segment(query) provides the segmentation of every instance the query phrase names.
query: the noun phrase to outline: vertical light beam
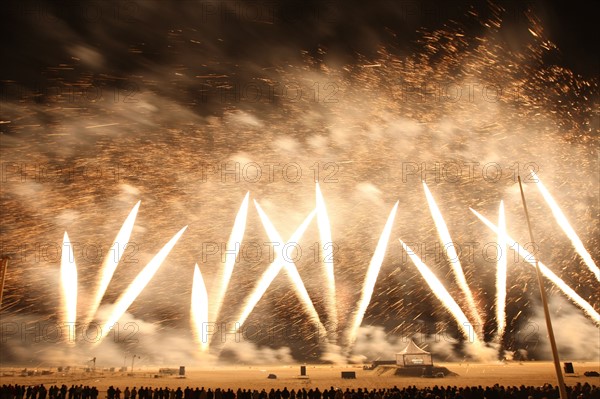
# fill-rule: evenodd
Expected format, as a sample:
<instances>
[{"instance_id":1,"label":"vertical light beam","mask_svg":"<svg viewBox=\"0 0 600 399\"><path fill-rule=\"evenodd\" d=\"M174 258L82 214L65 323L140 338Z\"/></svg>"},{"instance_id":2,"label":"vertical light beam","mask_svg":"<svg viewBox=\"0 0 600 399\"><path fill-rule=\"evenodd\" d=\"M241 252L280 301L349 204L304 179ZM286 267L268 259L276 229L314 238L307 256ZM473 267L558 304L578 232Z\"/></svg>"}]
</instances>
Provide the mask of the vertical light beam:
<instances>
[{"instance_id":1,"label":"vertical light beam","mask_svg":"<svg viewBox=\"0 0 600 399\"><path fill-rule=\"evenodd\" d=\"M399 240L401 244L427 283L436 297L441 301L444 306L454 317L465 339L475 346L475 353L480 354L483 346L477 335L473 330L471 323L460 307L441 282L435 275L421 260L414 251L401 240Z\"/></svg>"},{"instance_id":2,"label":"vertical light beam","mask_svg":"<svg viewBox=\"0 0 600 399\"><path fill-rule=\"evenodd\" d=\"M102 300L121 258L123 255L129 242L141 201L138 201L132 209L123 224L105 258L101 269L102 271L101 278L99 282L94 301L88 311L87 320L85 324L93 319Z\"/></svg>"},{"instance_id":3,"label":"vertical light beam","mask_svg":"<svg viewBox=\"0 0 600 399\"><path fill-rule=\"evenodd\" d=\"M208 311L208 296L205 284L201 273L198 264L195 264L192 289L191 302L191 316L192 326L197 344L199 345L201 352L207 352L209 345L208 337L204 336L205 327L208 327L208 320L209 316Z\"/></svg>"},{"instance_id":4,"label":"vertical light beam","mask_svg":"<svg viewBox=\"0 0 600 399\"><path fill-rule=\"evenodd\" d=\"M248 210L249 191L247 192L235 218L234 224L227 244L225 258L225 264L222 272L221 283L217 294L214 300L214 306L211 310L210 318L212 322L216 322L223 304L226 293L240 249L245 230Z\"/></svg>"},{"instance_id":5,"label":"vertical light beam","mask_svg":"<svg viewBox=\"0 0 600 399\"><path fill-rule=\"evenodd\" d=\"M331 228L324 199L318 183L316 183L316 199L317 221L319 231L321 247L323 255L323 263L325 271L327 287L327 300L330 324L334 328L336 328L338 320L334 269L334 247L332 239ZM330 331L331 334L336 331Z\"/></svg>"},{"instance_id":6,"label":"vertical light beam","mask_svg":"<svg viewBox=\"0 0 600 399\"><path fill-rule=\"evenodd\" d=\"M159 251L136 277L117 301L114 306L111 314L102 327L100 337L95 344L99 344L110 331L112 327L122 316L143 290L150 281L188 226L185 226L166 244Z\"/></svg>"},{"instance_id":7,"label":"vertical light beam","mask_svg":"<svg viewBox=\"0 0 600 399\"><path fill-rule=\"evenodd\" d=\"M383 262L396 213L400 201L397 201L391 211L385 225L368 268L358 304L358 307L354 315L354 318L348 333L347 342L349 346L353 345L357 338L357 334L369 304L372 297L377 278Z\"/></svg>"},{"instance_id":8,"label":"vertical light beam","mask_svg":"<svg viewBox=\"0 0 600 399\"><path fill-rule=\"evenodd\" d=\"M557 203L536 174L532 171L532 176L535 181L537 181L536 185L549 206L556 221L563 230L571 242L573 246L591 272L595 275L596 279L600 281L600 270L583 244L581 240L572 227L566 217Z\"/></svg>"},{"instance_id":9,"label":"vertical light beam","mask_svg":"<svg viewBox=\"0 0 600 399\"><path fill-rule=\"evenodd\" d=\"M68 235L65 230L63 241L61 255L61 269L60 269L63 310L62 320L64 325L68 326L69 333L68 338L69 343L74 343L76 336L75 325L77 317L77 298L78 288L77 269L74 257L73 248Z\"/></svg>"},{"instance_id":10,"label":"vertical light beam","mask_svg":"<svg viewBox=\"0 0 600 399\"><path fill-rule=\"evenodd\" d=\"M278 255L263 274L260 279L252 294L248 297L240 314L236 319L236 321L241 328L246 320L280 271L284 266L284 262ZM288 243L295 243L299 241L315 215L316 211L313 210L305 219L292 235L288 241Z\"/></svg>"},{"instance_id":11,"label":"vertical light beam","mask_svg":"<svg viewBox=\"0 0 600 399\"><path fill-rule=\"evenodd\" d=\"M476 328L479 333L483 328L483 321L479 313L478 308L467 282L455 247L446 224L440 211L432 195L425 182L423 180L423 186L429 207L437 229L441 241L446 253L448 259L453 269L455 277L459 287L465 296L471 313L476 323Z\"/></svg>"},{"instance_id":12,"label":"vertical light beam","mask_svg":"<svg viewBox=\"0 0 600 399\"><path fill-rule=\"evenodd\" d=\"M301 301L304 305L309 315L320 329L322 331L326 331L320 320L319 316L300 276L293 260L289 256L289 248L284 242L264 211L256 201L253 201L258 212L263 225L271 242L275 243L277 247L282 248L277 253L275 260L278 259L283 262L283 267L292 281L292 285ZM294 241L290 241L289 244L296 246L298 242Z\"/></svg>"},{"instance_id":13,"label":"vertical light beam","mask_svg":"<svg viewBox=\"0 0 600 399\"><path fill-rule=\"evenodd\" d=\"M501 344L503 337L506 324L506 310L507 280L507 255L508 247L506 239L506 227L504 205L502 200L499 207L498 225L499 227L497 237L498 244L497 248L498 252L497 260L496 283L496 308L497 334L498 340Z\"/></svg>"},{"instance_id":14,"label":"vertical light beam","mask_svg":"<svg viewBox=\"0 0 600 399\"><path fill-rule=\"evenodd\" d=\"M600 325L600 314L595 311L593 307L572 289L568 285L541 262L538 261L538 265L542 274L560 289L569 299L583 310L586 314L592 318L596 324ZM505 234L506 240L510 248L515 248L520 256L535 269L535 257L507 234ZM471 211L489 228L498 235L498 228L486 218L470 207Z\"/></svg>"}]
</instances>

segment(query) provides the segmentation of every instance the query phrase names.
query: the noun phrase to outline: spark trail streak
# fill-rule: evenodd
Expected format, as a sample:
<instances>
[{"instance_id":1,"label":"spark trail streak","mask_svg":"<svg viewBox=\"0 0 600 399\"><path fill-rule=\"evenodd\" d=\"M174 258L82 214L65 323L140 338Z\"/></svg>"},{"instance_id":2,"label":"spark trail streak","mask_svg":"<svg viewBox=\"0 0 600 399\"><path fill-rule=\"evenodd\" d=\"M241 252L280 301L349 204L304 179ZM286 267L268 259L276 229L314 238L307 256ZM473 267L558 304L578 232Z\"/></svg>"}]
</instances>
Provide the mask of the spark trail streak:
<instances>
[{"instance_id":1,"label":"spark trail streak","mask_svg":"<svg viewBox=\"0 0 600 399\"><path fill-rule=\"evenodd\" d=\"M475 346L475 353L480 353L480 349L482 348L482 344L478 337L471 328L472 325L460 307L444 286L431 270L425 265L412 249L405 244L402 240L399 240L401 244L431 289L434 294L451 313L456 320L459 327L465 338Z\"/></svg>"},{"instance_id":2,"label":"spark trail streak","mask_svg":"<svg viewBox=\"0 0 600 399\"><path fill-rule=\"evenodd\" d=\"M497 336L500 343L504 334L506 323L506 307L507 263L507 254L508 248L506 240L506 227L504 205L502 200L500 203L498 221L498 254L496 280L496 308L497 330Z\"/></svg>"},{"instance_id":3,"label":"spark trail streak","mask_svg":"<svg viewBox=\"0 0 600 399\"><path fill-rule=\"evenodd\" d=\"M563 212L549 192L535 173L531 172L534 180L537 181L536 185L550 208L555 219L570 240L577 253L579 254L590 271L595 275L596 279L600 281L600 270L576 233L570 224Z\"/></svg>"},{"instance_id":4,"label":"spark trail streak","mask_svg":"<svg viewBox=\"0 0 600 399\"><path fill-rule=\"evenodd\" d=\"M423 180L423 186L429 207L437 229L448 259L452 266L456 280L458 285L465 295L472 315L476 322L477 331L481 331L483 327L483 321L480 315L472 293L468 285L456 250L446 224L440 211L432 195L425 182Z\"/></svg>"},{"instance_id":5,"label":"spark trail streak","mask_svg":"<svg viewBox=\"0 0 600 399\"><path fill-rule=\"evenodd\" d=\"M211 309L211 321L216 322L219 315L235 264L241 245L245 230L248 210L249 191L245 196L235 219L233 228L227 244L225 263L222 275L219 291L214 301L214 308Z\"/></svg>"},{"instance_id":6,"label":"spark trail streak","mask_svg":"<svg viewBox=\"0 0 600 399\"><path fill-rule=\"evenodd\" d=\"M323 264L325 269L328 293L327 291L327 300L329 312L329 316L330 324L335 328L338 320L337 311L334 268L333 249L333 245L330 222L328 216L324 200L318 183L316 183L316 200L317 220L319 231L321 244L323 251Z\"/></svg>"},{"instance_id":7,"label":"spark trail streak","mask_svg":"<svg viewBox=\"0 0 600 399\"><path fill-rule=\"evenodd\" d=\"M124 253L129 242L141 201L138 201L129 214L118 233L111 248L106 255L102 268L102 274L99 282L94 301L88 312L86 324L93 319L101 302L120 260Z\"/></svg>"},{"instance_id":8,"label":"spark trail streak","mask_svg":"<svg viewBox=\"0 0 600 399\"><path fill-rule=\"evenodd\" d=\"M563 291L563 293L593 319L596 324L600 325L600 314L596 312L590 304L582 298L561 279L542 263L538 261L538 265L542 274ZM535 269L535 257L515 241L507 234L505 236L506 241L510 247L516 247L520 256ZM496 226L483 216L473 209L469 208L485 225L497 234L499 230Z\"/></svg>"},{"instance_id":9,"label":"spark trail streak","mask_svg":"<svg viewBox=\"0 0 600 399\"><path fill-rule=\"evenodd\" d=\"M126 290L114 305L111 315L102 327L100 339L96 343L96 345L100 343L104 337L108 334L113 325L119 320L129 307L139 295L150 281L188 226L185 226L166 244L159 251L136 277Z\"/></svg>"},{"instance_id":10,"label":"spark trail streak","mask_svg":"<svg viewBox=\"0 0 600 399\"><path fill-rule=\"evenodd\" d=\"M400 201L397 201L390 213L387 220L368 268L360 298L358 305L352 324L348 333L348 345L353 345L356 340L358 331L372 297L377 278L383 262L396 213Z\"/></svg>"},{"instance_id":11,"label":"spark trail streak","mask_svg":"<svg viewBox=\"0 0 600 399\"><path fill-rule=\"evenodd\" d=\"M68 236L67 232L64 233L61 257L61 267L60 271L61 281L61 287L63 307L63 325L69 325L69 332L68 343L75 343L75 326L77 315L77 292L78 288L77 273L77 269L73 252L73 247Z\"/></svg>"},{"instance_id":12,"label":"spark trail streak","mask_svg":"<svg viewBox=\"0 0 600 399\"><path fill-rule=\"evenodd\" d=\"M285 267L286 271L292 280L294 289L307 309L309 314L317 323L319 327L324 329L314 306L298 273L294 263L288 260L283 254L284 247L289 243L297 243L314 217L316 212L314 209L296 230L285 246L280 236L258 203L254 201L255 206L258 212L270 240L283 249L277 252L275 259L264 273L255 289L247 301L240 315L236 320L240 328L243 325L247 318L266 291L281 269Z\"/></svg>"},{"instance_id":13,"label":"spark trail streak","mask_svg":"<svg viewBox=\"0 0 600 399\"><path fill-rule=\"evenodd\" d=\"M208 337L204 336L205 327L208 327L208 320L209 316L208 309L208 296L205 284L201 273L197 263L194 270L191 301L191 314L192 326L196 341L200 347L202 353L208 351L209 344Z\"/></svg>"}]
</instances>

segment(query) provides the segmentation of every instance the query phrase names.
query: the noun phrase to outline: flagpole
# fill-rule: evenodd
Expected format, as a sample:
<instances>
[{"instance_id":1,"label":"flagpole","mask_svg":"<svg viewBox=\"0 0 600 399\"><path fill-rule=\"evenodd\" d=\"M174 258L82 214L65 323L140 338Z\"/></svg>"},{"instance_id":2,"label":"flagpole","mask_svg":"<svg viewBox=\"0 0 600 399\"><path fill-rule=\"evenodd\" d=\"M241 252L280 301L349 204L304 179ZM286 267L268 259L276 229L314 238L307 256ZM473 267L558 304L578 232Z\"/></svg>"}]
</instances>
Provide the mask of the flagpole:
<instances>
[{"instance_id":1,"label":"flagpole","mask_svg":"<svg viewBox=\"0 0 600 399\"><path fill-rule=\"evenodd\" d=\"M8 264L8 259L9 258L5 257L0 260L0 270L1 274L0 285L0 310L2 305L3 299L3 294L5 283Z\"/></svg>"},{"instance_id":2,"label":"flagpole","mask_svg":"<svg viewBox=\"0 0 600 399\"><path fill-rule=\"evenodd\" d=\"M546 292L544 288L542 274L540 270L537 257L534 255L535 266L540 293L541 298L544 311L546 325L553 356L554 365L558 382L561 399L569 399L566 390L564 378L561 370L559 356L552 325L550 315L547 299ZM526 217L531 243L535 249L536 248L534 239L529 215L520 176L518 176L518 180L521 196L523 206Z\"/></svg>"}]
</instances>

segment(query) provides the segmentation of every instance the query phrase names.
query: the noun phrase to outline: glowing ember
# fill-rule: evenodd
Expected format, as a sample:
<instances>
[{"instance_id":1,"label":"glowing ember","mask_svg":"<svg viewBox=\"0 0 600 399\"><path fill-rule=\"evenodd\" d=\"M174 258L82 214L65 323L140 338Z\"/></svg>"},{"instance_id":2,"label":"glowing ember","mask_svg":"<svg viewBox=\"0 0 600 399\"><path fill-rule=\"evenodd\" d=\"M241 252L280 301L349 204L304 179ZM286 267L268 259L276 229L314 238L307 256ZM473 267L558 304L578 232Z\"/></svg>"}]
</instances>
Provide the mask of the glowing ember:
<instances>
[{"instance_id":1,"label":"glowing ember","mask_svg":"<svg viewBox=\"0 0 600 399\"><path fill-rule=\"evenodd\" d=\"M337 312L336 293L334 268L333 249L334 249L331 232L331 227L324 200L318 182L316 185L316 202L317 220L320 237L320 241L323 251L323 263L325 270L327 286L327 299L329 314L330 325L334 328L338 320Z\"/></svg>"},{"instance_id":2,"label":"glowing ember","mask_svg":"<svg viewBox=\"0 0 600 399\"><path fill-rule=\"evenodd\" d=\"M465 294L470 311L476 322L477 331L481 332L483 325L483 321L480 315L472 293L468 285L455 247L446 224L440 211L434 199L425 182L423 182L423 186L427 199L428 204L446 254L448 259L452 266L457 283L461 290Z\"/></svg>"},{"instance_id":3,"label":"glowing ember","mask_svg":"<svg viewBox=\"0 0 600 399\"><path fill-rule=\"evenodd\" d=\"M563 212L549 192L535 173L531 172L534 180L537 181L536 186L540 191L549 206L556 221L568 237L576 251L581 257L588 268L595 275L596 279L600 281L600 270L576 233L570 224Z\"/></svg>"},{"instance_id":4,"label":"glowing ember","mask_svg":"<svg viewBox=\"0 0 600 399\"><path fill-rule=\"evenodd\" d=\"M63 324L69 326L69 332L68 343L75 343L75 326L77 315L77 292L78 288L77 279L77 270L73 252L73 247L66 231L63 238L60 275L61 275L61 288L63 303Z\"/></svg>"},{"instance_id":5,"label":"glowing ember","mask_svg":"<svg viewBox=\"0 0 600 399\"><path fill-rule=\"evenodd\" d=\"M582 298L561 279L542 263L538 261L538 265L542 274L563 291L563 293L593 319L596 323L600 325L600 314L586 301ZM518 243L511 238L507 233L505 236L506 241L510 247L516 247L520 256L528 263L535 268L535 257ZM473 213L489 228L497 234L499 230L496 226L483 216L476 211L470 208Z\"/></svg>"},{"instance_id":6,"label":"glowing ember","mask_svg":"<svg viewBox=\"0 0 600 399\"><path fill-rule=\"evenodd\" d=\"M208 295L204 281L198 265L196 263L194 270L191 301L191 315L192 327L196 341L200 348L201 352L207 352L209 345L209 341L207 336L205 336L205 330L208 326L208 304Z\"/></svg>"},{"instance_id":7,"label":"glowing ember","mask_svg":"<svg viewBox=\"0 0 600 399\"><path fill-rule=\"evenodd\" d=\"M358 330L361 324L373 294L374 287L384 258L396 213L399 202L396 202L389 215L368 268L360 298L356 312L348 333L348 345L352 345L356 341Z\"/></svg>"},{"instance_id":8,"label":"glowing ember","mask_svg":"<svg viewBox=\"0 0 600 399\"><path fill-rule=\"evenodd\" d=\"M422 275L434 294L450 312L456 320L458 325L466 340L472 343L477 353L483 347L482 343L472 329L472 324L468 319L460 307L444 286L431 270L425 265L412 249L411 249L401 240L399 241L419 271Z\"/></svg>"},{"instance_id":9,"label":"glowing ember","mask_svg":"<svg viewBox=\"0 0 600 399\"><path fill-rule=\"evenodd\" d=\"M508 248L506 240L506 227L504 205L502 200L499 207L498 226L498 254L496 280L496 307L497 335L498 339L501 343L503 337L506 325L506 318L507 274L507 262L508 258L507 254Z\"/></svg>"},{"instance_id":10,"label":"glowing ember","mask_svg":"<svg viewBox=\"0 0 600 399\"><path fill-rule=\"evenodd\" d=\"M216 321L219 315L223 302L233 271L237 257L241 247L241 243L244 235L246 224L248 209L249 191L245 196L235 219L232 231L227 244L225 259L225 264L223 269L220 288L214 301L214 307L211 311L211 320Z\"/></svg>"},{"instance_id":11,"label":"glowing ember","mask_svg":"<svg viewBox=\"0 0 600 399\"><path fill-rule=\"evenodd\" d=\"M319 320L318 315L298 274L295 265L291 262L287 262L281 251L277 251L275 259L263 274L256 287L246 302L242 311L236 320L240 327L244 324L247 318L253 310L281 269L285 267L294 284L296 291L309 311L309 313L314 319ZM271 241L279 244L278 248L283 248L284 246L279 235L260 207L255 200L255 205ZM290 238L288 243L297 243L314 217L316 212L313 210L296 230Z\"/></svg>"},{"instance_id":12,"label":"glowing ember","mask_svg":"<svg viewBox=\"0 0 600 399\"><path fill-rule=\"evenodd\" d=\"M93 319L111 280L120 260L124 253L129 242L141 201L138 201L129 214L118 233L111 248L108 252L106 256L102 267L101 278L99 282L94 301L89 309L87 319L88 321Z\"/></svg>"},{"instance_id":13,"label":"glowing ember","mask_svg":"<svg viewBox=\"0 0 600 399\"><path fill-rule=\"evenodd\" d=\"M161 249L135 278L115 304L111 314L102 327L100 339L96 343L100 343L104 337L108 334L113 325L118 321L147 285L184 232L188 228L185 226Z\"/></svg>"}]
</instances>

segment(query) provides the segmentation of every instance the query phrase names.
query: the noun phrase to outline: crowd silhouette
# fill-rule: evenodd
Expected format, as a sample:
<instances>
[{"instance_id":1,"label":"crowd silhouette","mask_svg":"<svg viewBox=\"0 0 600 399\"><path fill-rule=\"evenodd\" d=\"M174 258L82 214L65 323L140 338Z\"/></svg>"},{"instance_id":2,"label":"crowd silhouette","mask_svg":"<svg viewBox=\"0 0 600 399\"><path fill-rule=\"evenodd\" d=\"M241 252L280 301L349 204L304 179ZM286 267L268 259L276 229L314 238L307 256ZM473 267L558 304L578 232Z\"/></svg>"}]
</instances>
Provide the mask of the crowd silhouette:
<instances>
[{"instance_id":1,"label":"crowd silhouette","mask_svg":"<svg viewBox=\"0 0 600 399\"><path fill-rule=\"evenodd\" d=\"M498 384L484 387L480 386L461 387L453 386L436 386L424 388L413 386L372 389L361 388L355 389L343 389L331 387L322 390L318 388L280 389L261 390L240 388L236 390L219 388L215 389L200 387L191 388L145 387L126 387L122 390L118 387L110 386L101 396L99 390L93 386L74 385L70 387L53 385L47 388L42 384L33 386L3 384L0 389L0 399L97 399L100 395L100 399L559 399L559 387L548 384L539 387L529 386L503 386ZM586 383L567 386L568 399L600 399L600 387Z\"/></svg>"}]
</instances>

